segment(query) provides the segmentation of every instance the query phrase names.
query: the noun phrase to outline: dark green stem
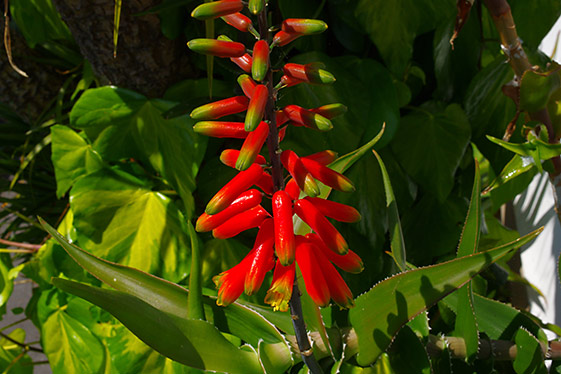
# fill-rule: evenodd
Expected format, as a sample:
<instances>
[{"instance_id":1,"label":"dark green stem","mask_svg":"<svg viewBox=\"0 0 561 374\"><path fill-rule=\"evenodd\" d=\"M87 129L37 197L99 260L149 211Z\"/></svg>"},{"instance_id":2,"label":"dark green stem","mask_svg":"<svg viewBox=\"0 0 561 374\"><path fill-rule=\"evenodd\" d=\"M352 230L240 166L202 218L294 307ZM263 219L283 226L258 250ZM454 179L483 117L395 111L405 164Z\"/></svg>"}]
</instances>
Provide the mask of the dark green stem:
<instances>
[{"instance_id":1,"label":"dark green stem","mask_svg":"<svg viewBox=\"0 0 561 374\"><path fill-rule=\"evenodd\" d=\"M201 258L198 238L190 220L187 223L188 227L188 231L191 241L191 266L189 282L188 309L188 318L203 320L205 319L202 298L201 273Z\"/></svg>"}]
</instances>

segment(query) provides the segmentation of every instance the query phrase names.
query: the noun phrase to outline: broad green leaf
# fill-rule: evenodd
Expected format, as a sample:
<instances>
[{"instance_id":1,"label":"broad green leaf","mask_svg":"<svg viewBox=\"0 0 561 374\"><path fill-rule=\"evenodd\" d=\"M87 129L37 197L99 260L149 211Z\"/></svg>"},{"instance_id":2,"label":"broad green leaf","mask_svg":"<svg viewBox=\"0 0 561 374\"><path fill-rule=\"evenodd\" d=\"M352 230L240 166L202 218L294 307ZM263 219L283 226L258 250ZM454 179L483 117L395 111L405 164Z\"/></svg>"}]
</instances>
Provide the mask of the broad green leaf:
<instances>
[{"instance_id":1,"label":"broad green leaf","mask_svg":"<svg viewBox=\"0 0 561 374\"><path fill-rule=\"evenodd\" d=\"M545 374L548 372L544 362L544 355L538 340L526 330L521 327L517 332L514 338L516 345L517 353L513 363L513 368L517 374Z\"/></svg>"},{"instance_id":2,"label":"broad green leaf","mask_svg":"<svg viewBox=\"0 0 561 374\"><path fill-rule=\"evenodd\" d=\"M501 205L511 200L520 193L525 190L537 172L537 168L532 158L515 155L502 170L500 174L496 178L482 193L483 196L490 196L494 211L498 210Z\"/></svg>"},{"instance_id":3,"label":"broad green leaf","mask_svg":"<svg viewBox=\"0 0 561 374\"><path fill-rule=\"evenodd\" d=\"M186 116L165 120L161 114L174 107L174 103L157 99L149 99L132 91L108 86L88 90L82 95L70 112L70 122L72 126L84 130L91 141L94 148L104 160L113 161L132 158L140 160L151 166L179 193L188 213L188 219L193 214L194 204L191 194L195 187L195 178L206 147L206 137L199 137L192 131L193 121Z\"/></svg>"},{"instance_id":4,"label":"broad green leaf","mask_svg":"<svg viewBox=\"0 0 561 374\"><path fill-rule=\"evenodd\" d=\"M435 195L440 202L445 201L454 184L454 176L470 139L470 127L465 114L460 106L456 104L452 104L445 108L419 108L412 113L402 118L400 128L395 137L392 146L398 160L408 174L427 191Z\"/></svg>"},{"instance_id":5,"label":"broad green leaf","mask_svg":"<svg viewBox=\"0 0 561 374\"><path fill-rule=\"evenodd\" d=\"M399 332L392 343L392 348L395 349L395 353L390 356L390 360L393 371L397 374L408 374L412 373L425 374L431 374L432 372L428 354L423 344L417 335L408 326L404 326Z\"/></svg>"},{"instance_id":6,"label":"broad green leaf","mask_svg":"<svg viewBox=\"0 0 561 374\"><path fill-rule=\"evenodd\" d=\"M407 325L412 330L419 336L426 338L429 336L430 329L429 325L428 312L423 312L425 313L421 313L408 322Z\"/></svg>"},{"instance_id":7,"label":"broad green leaf","mask_svg":"<svg viewBox=\"0 0 561 374\"><path fill-rule=\"evenodd\" d=\"M117 170L103 169L78 179L70 193L71 207L74 214L73 224L76 228L78 235L78 242L98 256L162 276L172 281L179 281L185 278L189 271L189 259L190 242L186 227L186 219L171 199L159 193L151 191L150 186L130 174Z\"/></svg>"},{"instance_id":8,"label":"broad green leaf","mask_svg":"<svg viewBox=\"0 0 561 374\"><path fill-rule=\"evenodd\" d=\"M459 303L455 325L455 333L464 339L466 346L466 360L470 362L474 360L479 349L479 339L478 328L473 307L473 294L471 280L467 284L458 290ZM478 251L482 216L480 195L481 187L481 180L478 162L476 160L475 165L474 183L471 195L470 204L460 240L457 253L458 258L473 254Z\"/></svg>"},{"instance_id":9,"label":"broad green leaf","mask_svg":"<svg viewBox=\"0 0 561 374\"><path fill-rule=\"evenodd\" d=\"M401 271L407 270L405 245L399 217L399 212L397 206L390 179L385 166L382 160L376 151L372 150L377 159L382 173L386 198L386 206L388 210L389 225L391 253L394 260Z\"/></svg>"},{"instance_id":10,"label":"broad green leaf","mask_svg":"<svg viewBox=\"0 0 561 374\"><path fill-rule=\"evenodd\" d=\"M388 347L395 335L404 324L442 298L461 287L477 274L504 255L534 239L543 229L539 229L511 243L494 249L428 267L420 268L396 275L381 282L355 300L356 307L349 311L349 319L357 334L358 338L359 352L357 356L357 362L364 366L374 362L379 355Z\"/></svg>"},{"instance_id":11,"label":"broad green leaf","mask_svg":"<svg viewBox=\"0 0 561 374\"><path fill-rule=\"evenodd\" d=\"M53 228L45 222L41 221L44 228L68 253L75 261L100 280L114 288L134 296L158 309L178 318L186 318L188 306L188 290L170 282L133 268L110 262L99 258L71 244ZM257 348L258 339L271 344L284 341L279 332L260 313L260 309L235 303L225 308L216 306L214 300L206 297L204 299L207 316L212 316L216 325L233 334L239 336ZM276 314L280 317L281 313Z\"/></svg>"},{"instance_id":12,"label":"broad green leaf","mask_svg":"<svg viewBox=\"0 0 561 374\"><path fill-rule=\"evenodd\" d=\"M59 373L63 374L72 373L90 373L95 374L101 372L106 358L102 344L92 333L88 328L67 313L62 309L58 309L52 313L44 323L41 329L42 345L48 358L52 369L55 374Z\"/></svg>"},{"instance_id":13,"label":"broad green leaf","mask_svg":"<svg viewBox=\"0 0 561 374\"><path fill-rule=\"evenodd\" d=\"M391 141L399 126L399 104L396 89L389 71L379 63L371 59L364 59L348 56L334 58L318 53L307 53L296 57L290 61L302 64L321 61L325 65L325 69L334 75L337 80L333 84L323 85L301 84L281 90L279 94L279 106L290 104L296 104L306 108L313 108L332 103L342 103L348 107L348 112L332 119L333 129L320 135L315 131L306 128L290 127L285 138L282 143L283 148L293 149L297 154L302 156L326 149L331 149L338 152L350 152L375 137L380 131L384 122L386 126L384 134L376 149L380 149Z\"/></svg>"},{"instance_id":14,"label":"broad green leaf","mask_svg":"<svg viewBox=\"0 0 561 374\"><path fill-rule=\"evenodd\" d=\"M520 109L532 113L537 111L546 107L552 94L560 88L561 84L561 80L559 75L556 71L552 72L541 73L531 70L527 70L522 76L520 84Z\"/></svg>"},{"instance_id":15,"label":"broad green leaf","mask_svg":"<svg viewBox=\"0 0 561 374\"><path fill-rule=\"evenodd\" d=\"M59 198L63 196L79 177L96 171L102 168L103 162L98 154L87 142L84 138L67 126L55 125L51 127L52 152L51 157L55 171L55 175L57 180L57 197Z\"/></svg>"},{"instance_id":16,"label":"broad green leaf","mask_svg":"<svg viewBox=\"0 0 561 374\"><path fill-rule=\"evenodd\" d=\"M13 374L33 374L33 368L30 357L26 354L20 357L20 354L24 353L22 346L17 345L3 337L0 337L0 370L4 373L6 369L10 366L10 370L6 373ZM26 331L20 328L16 328L7 335L12 339L18 342L25 343Z\"/></svg>"},{"instance_id":17,"label":"broad green leaf","mask_svg":"<svg viewBox=\"0 0 561 374\"><path fill-rule=\"evenodd\" d=\"M443 20L452 19L455 11L454 3L449 1L438 5L430 1L398 0L391 1L375 0L361 0L355 8L355 15L380 52L387 66L390 66L392 71L399 76L402 75L413 53L413 43L416 36L432 30Z\"/></svg>"},{"instance_id":18,"label":"broad green leaf","mask_svg":"<svg viewBox=\"0 0 561 374\"><path fill-rule=\"evenodd\" d=\"M175 318L135 297L123 292L92 287L87 285L58 278L54 278L53 283L56 287L92 302L111 313L144 342L165 356L189 366L206 370L212 370L233 373L263 373L256 354L237 348L225 339L214 326L204 321Z\"/></svg>"}]
</instances>

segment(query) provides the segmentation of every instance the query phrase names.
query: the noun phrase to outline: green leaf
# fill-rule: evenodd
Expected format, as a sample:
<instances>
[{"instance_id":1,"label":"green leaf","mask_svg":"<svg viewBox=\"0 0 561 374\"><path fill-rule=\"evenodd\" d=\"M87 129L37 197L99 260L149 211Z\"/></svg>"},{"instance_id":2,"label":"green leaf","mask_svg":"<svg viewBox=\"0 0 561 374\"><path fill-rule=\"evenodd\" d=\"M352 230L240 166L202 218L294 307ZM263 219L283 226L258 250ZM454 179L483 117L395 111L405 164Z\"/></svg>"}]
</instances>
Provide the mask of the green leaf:
<instances>
[{"instance_id":1,"label":"green leaf","mask_svg":"<svg viewBox=\"0 0 561 374\"><path fill-rule=\"evenodd\" d=\"M402 75L413 53L413 43L416 36L432 30L443 20L453 18L455 7L450 3L438 5L430 1L400 0L389 1L377 0L361 0L356 7L355 14L359 22L377 47L386 63L397 76Z\"/></svg>"},{"instance_id":2,"label":"green leaf","mask_svg":"<svg viewBox=\"0 0 561 374\"><path fill-rule=\"evenodd\" d=\"M63 247L74 260L90 273L105 283L118 290L133 296L168 314L177 318L186 318L188 307L188 290L170 282L138 270L101 259L71 244L53 228L45 222L41 221L42 225ZM259 340L272 344L285 341L276 328L260 314L260 310L252 307L235 303L225 308L216 306L214 298L202 297L205 304L205 313L208 319L212 319L217 326L223 331L228 332L240 337L257 348ZM280 316L280 312L275 314Z\"/></svg>"},{"instance_id":3,"label":"green leaf","mask_svg":"<svg viewBox=\"0 0 561 374\"><path fill-rule=\"evenodd\" d=\"M189 272L189 261L190 241L187 232L185 218L171 199L159 193L151 191L149 185L127 173L117 170L103 169L78 179L70 193L71 207L74 214L74 222L78 235L78 242L89 249L95 254L108 260L132 266L151 273L160 274L168 280L179 281L185 278Z\"/></svg>"},{"instance_id":4,"label":"green leaf","mask_svg":"<svg viewBox=\"0 0 561 374\"><path fill-rule=\"evenodd\" d=\"M20 357L20 354L24 353L23 348L6 339L7 338L0 337L0 370L4 373L7 368L11 367L7 373L12 374L33 374L33 368L30 357L26 354ZM16 328L8 334L9 337L18 342L25 343L26 331L20 328Z\"/></svg>"},{"instance_id":5,"label":"green leaf","mask_svg":"<svg viewBox=\"0 0 561 374\"><path fill-rule=\"evenodd\" d=\"M458 336L463 337L466 345L466 361L471 362L474 360L479 349L479 338L478 329L473 304L473 294L471 280L467 284L458 290L459 303L455 325L455 332ZM481 209L480 193L481 189L481 180L478 162L476 160L475 167L474 183L468 211L459 244L457 254L457 258L477 253L479 246L480 231L482 214Z\"/></svg>"},{"instance_id":6,"label":"green leaf","mask_svg":"<svg viewBox=\"0 0 561 374\"><path fill-rule=\"evenodd\" d=\"M215 327L204 321L175 318L155 308L141 300L124 292L102 289L54 277L53 283L56 287L92 302L111 313L144 342L165 356L189 366L206 370L212 370L233 373L263 373L255 353L246 351L235 347L223 337Z\"/></svg>"},{"instance_id":7,"label":"green leaf","mask_svg":"<svg viewBox=\"0 0 561 374\"><path fill-rule=\"evenodd\" d=\"M356 360L360 365L365 366L375 361L378 356L388 347L395 335L403 325L440 299L467 283L471 278L501 257L535 238L543 229L539 229L511 243L494 249L428 267L420 268L399 274L381 282L355 300L356 307L349 311L349 319L357 334L358 338L359 352Z\"/></svg>"},{"instance_id":8,"label":"green leaf","mask_svg":"<svg viewBox=\"0 0 561 374\"><path fill-rule=\"evenodd\" d=\"M412 373L427 374L432 374L431 366L427 352L424 346L419 338L412 329L405 325L399 332L392 344L392 348L395 349L395 353L389 356L392 368L396 374L408 374Z\"/></svg>"},{"instance_id":9,"label":"green leaf","mask_svg":"<svg viewBox=\"0 0 561 374\"><path fill-rule=\"evenodd\" d=\"M400 128L392 144L397 159L409 175L426 190L434 194L441 203L445 201L454 184L454 176L470 139L470 127L464 112L458 104L452 104L444 109L432 108L428 110L421 108L402 118Z\"/></svg>"},{"instance_id":10,"label":"green leaf","mask_svg":"<svg viewBox=\"0 0 561 374\"><path fill-rule=\"evenodd\" d=\"M119 32L120 24L120 20L122 5L122 0L115 0L114 3L114 12L113 33L113 57L116 58L117 54L117 49Z\"/></svg>"},{"instance_id":11,"label":"green leaf","mask_svg":"<svg viewBox=\"0 0 561 374\"><path fill-rule=\"evenodd\" d=\"M60 373L62 374L71 373L101 373L105 360L105 356L103 347L101 343L92 333L88 328L67 313L63 309L58 309L52 313L44 323L41 328L42 344L54 374Z\"/></svg>"},{"instance_id":12,"label":"green leaf","mask_svg":"<svg viewBox=\"0 0 561 374\"><path fill-rule=\"evenodd\" d=\"M189 296L187 316L191 319L196 319L205 320L203 307L202 296L201 270L202 266L201 255L201 249L200 251L201 244L193 226L190 220L187 223L187 228L191 241L191 267L189 281Z\"/></svg>"},{"instance_id":13,"label":"green leaf","mask_svg":"<svg viewBox=\"0 0 561 374\"><path fill-rule=\"evenodd\" d=\"M559 75L556 71L554 72L541 73L531 70L527 70L522 76L520 84L520 109L532 113L537 111L546 107L553 93L561 87L561 80Z\"/></svg>"},{"instance_id":14,"label":"green leaf","mask_svg":"<svg viewBox=\"0 0 561 374\"><path fill-rule=\"evenodd\" d=\"M382 173L386 198L386 206L388 210L390 238L390 243L392 256L401 271L407 270L405 245L397 205L390 180L385 166L381 158L376 151L372 150L377 159Z\"/></svg>"},{"instance_id":15,"label":"green leaf","mask_svg":"<svg viewBox=\"0 0 561 374\"><path fill-rule=\"evenodd\" d=\"M536 50L543 39L558 19L561 14L561 4L555 0L535 0L530 2L522 0L509 1L512 11L513 17L516 23L516 28L520 37L524 41L524 45L532 49ZM540 19L539 23L534 21Z\"/></svg>"},{"instance_id":16,"label":"green leaf","mask_svg":"<svg viewBox=\"0 0 561 374\"><path fill-rule=\"evenodd\" d=\"M517 332L514 338L516 344L517 352L516 357L513 363L513 368L517 374L545 374L548 372L544 362L544 356L540 345L537 339L526 330L522 328L517 331Z\"/></svg>"},{"instance_id":17,"label":"green leaf","mask_svg":"<svg viewBox=\"0 0 561 374\"><path fill-rule=\"evenodd\" d=\"M304 128L290 127L282 144L284 148L290 148L300 155L305 155L326 149L330 149L342 152L348 152L353 150L373 138L380 132L383 123L387 123L384 135L377 146L379 150L392 139L399 126L399 104L396 89L389 71L379 63L371 59L361 59L349 56L333 58L320 53L312 53L297 56L290 61L302 64L321 61L325 65L325 69L334 75L337 80L331 85L314 85L305 83L284 89L279 92L279 106L284 106L288 104L296 104L306 108L313 108L332 103L342 103L348 107L348 112L332 119L333 129L319 137L317 132Z\"/></svg>"},{"instance_id":18,"label":"green leaf","mask_svg":"<svg viewBox=\"0 0 561 374\"><path fill-rule=\"evenodd\" d=\"M92 141L93 148L107 161L115 161L132 158L137 159L154 168L180 195L190 218L193 213L194 207L192 192L195 188L195 178L206 147L206 138L196 136L192 129L193 121L186 116L166 120L161 115L176 104L158 99L149 99L132 91L108 86L88 90L82 95L70 112L70 122L72 126L83 130Z\"/></svg>"},{"instance_id":19,"label":"green leaf","mask_svg":"<svg viewBox=\"0 0 561 374\"><path fill-rule=\"evenodd\" d=\"M60 125L55 125L50 128L51 132L52 148L51 158L55 171L55 175L57 182L57 197L59 198L63 196L79 177L96 171L102 168L103 162L100 156L84 138L70 128Z\"/></svg>"},{"instance_id":20,"label":"green leaf","mask_svg":"<svg viewBox=\"0 0 561 374\"><path fill-rule=\"evenodd\" d=\"M7 303L10 296L13 290L13 280L9 273L10 268L0 259L0 317L4 313L4 309L2 307Z\"/></svg>"}]
</instances>

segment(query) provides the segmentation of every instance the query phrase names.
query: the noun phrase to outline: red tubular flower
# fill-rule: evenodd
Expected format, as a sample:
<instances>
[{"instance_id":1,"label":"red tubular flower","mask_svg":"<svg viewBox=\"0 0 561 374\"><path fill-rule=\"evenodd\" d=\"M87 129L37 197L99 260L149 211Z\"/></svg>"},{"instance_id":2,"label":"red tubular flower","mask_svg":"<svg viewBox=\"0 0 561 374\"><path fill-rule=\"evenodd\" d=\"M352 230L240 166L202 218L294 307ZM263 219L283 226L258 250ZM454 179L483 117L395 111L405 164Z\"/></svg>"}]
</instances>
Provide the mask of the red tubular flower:
<instances>
[{"instance_id":1,"label":"red tubular flower","mask_svg":"<svg viewBox=\"0 0 561 374\"><path fill-rule=\"evenodd\" d=\"M261 82L266 76L267 72L269 68L269 46L265 40L259 40L254 44L253 53L252 76L255 81Z\"/></svg>"},{"instance_id":2,"label":"red tubular flower","mask_svg":"<svg viewBox=\"0 0 561 374\"><path fill-rule=\"evenodd\" d=\"M255 130L250 133L245 140L240 150L239 156L237 160L235 165L236 169L241 170L245 170L254 163L263 145L267 138L269 131L269 125L265 122L261 122Z\"/></svg>"},{"instance_id":3,"label":"red tubular flower","mask_svg":"<svg viewBox=\"0 0 561 374\"><path fill-rule=\"evenodd\" d=\"M312 35L321 33L327 29L328 25L324 22L320 20L310 19L296 19L285 19L282 23L281 30L290 33L295 33L305 35Z\"/></svg>"},{"instance_id":4,"label":"red tubular flower","mask_svg":"<svg viewBox=\"0 0 561 374\"><path fill-rule=\"evenodd\" d=\"M320 194L320 190L312 176L304 166L301 160L293 151L289 150L284 150L281 155L281 161L283 165L288 171L294 179L301 190L305 192L309 196L315 197Z\"/></svg>"},{"instance_id":5,"label":"red tubular flower","mask_svg":"<svg viewBox=\"0 0 561 374\"><path fill-rule=\"evenodd\" d=\"M247 53L243 55L244 56L231 58L229 59L241 68L241 69L247 73L251 73L252 59L252 57Z\"/></svg>"},{"instance_id":6,"label":"red tubular flower","mask_svg":"<svg viewBox=\"0 0 561 374\"><path fill-rule=\"evenodd\" d=\"M238 12L221 17L223 21L224 21L229 25L243 32L247 32L253 29L252 21L244 15Z\"/></svg>"},{"instance_id":7,"label":"red tubular flower","mask_svg":"<svg viewBox=\"0 0 561 374\"><path fill-rule=\"evenodd\" d=\"M343 175L327 167L316 161L309 159L304 159L303 157L302 162L306 168L312 175L312 176L326 185L330 187L339 191L346 192L354 192L355 188L351 181Z\"/></svg>"},{"instance_id":8,"label":"red tubular flower","mask_svg":"<svg viewBox=\"0 0 561 374\"><path fill-rule=\"evenodd\" d=\"M288 304L292 294L293 287L295 276L295 262L288 266L284 266L277 260L274 271L272 283L265 297L264 301L272 306L275 311L288 311Z\"/></svg>"},{"instance_id":9,"label":"red tubular flower","mask_svg":"<svg viewBox=\"0 0 561 374\"><path fill-rule=\"evenodd\" d=\"M294 202L294 212L316 232L329 249L339 254L343 255L348 252L348 245L346 241L343 237L327 219L313 204L306 200L301 199Z\"/></svg>"},{"instance_id":10,"label":"red tubular flower","mask_svg":"<svg viewBox=\"0 0 561 374\"><path fill-rule=\"evenodd\" d=\"M327 306L329 304L330 296L330 292L328 285L321 268L318 263L318 257L316 254L315 246L303 237L301 236L297 236L296 261L301 271L305 286L308 293L316 305L323 307Z\"/></svg>"},{"instance_id":11,"label":"red tubular flower","mask_svg":"<svg viewBox=\"0 0 561 374\"><path fill-rule=\"evenodd\" d=\"M336 159L338 155L336 152L329 150L325 150L306 156L303 157L303 158L316 161L324 165L328 165Z\"/></svg>"},{"instance_id":12,"label":"red tubular flower","mask_svg":"<svg viewBox=\"0 0 561 374\"><path fill-rule=\"evenodd\" d=\"M274 253L274 230L273 219L270 218L263 221L261 225L253 247L254 254L245 279L245 292L247 295L251 295L257 292L261 286L262 283L267 272L271 270L275 264Z\"/></svg>"},{"instance_id":13,"label":"red tubular flower","mask_svg":"<svg viewBox=\"0 0 561 374\"><path fill-rule=\"evenodd\" d=\"M283 71L286 77L303 82L318 84L330 84L335 82L335 78L332 74L327 71L320 68L318 64L314 63L310 63L305 65L292 63L288 63L283 66Z\"/></svg>"},{"instance_id":14,"label":"red tubular flower","mask_svg":"<svg viewBox=\"0 0 561 374\"><path fill-rule=\"evenodd\" d=\"M290 120L282 110L279 110L275 112L275 118L277 127L282 125Z\"/></svg>"},{"instance_id":15,"label":"red tubular flower","mask_svg":"<svg viewBox=\"0 0 561 374\"><path fill-rule=\"evenodd\" d=\"M243 112L247 109L250 101L246 96L236 96L233 97L206 104L196 108L191 112L190 117L196 120L208 120L217 119L227 115Z\"/></svg>"},{"instance_id":16,"label":"red tubular flower","mask_svg":"<svg viewBox=\"0 0 561 374\"><path fill-rule=\"evenodd\" d=\"M224 223L219 226L212 231L213 236L218 239L225 239L233 237L246 230L259 226L270 214L259 205L236 215L229 219Z\"/></svg>"},{"instance_id":17,"label":"red tubular flower","mask_svg":"<svg viewBox=\"0 0 561 374\"><path fill-rule=\"evenodd\" d=\"M279 129L278 134L278 138L280 143L283 140L286 134L287 127L282 127L284 128Z\"/></svg>"},{"instance_id":18,"label":"red tubular flower","mask_svg":"<svg viewBox=\"0 0 561 374\"><path fill-rule=\"evenodd\" d=\"M263 173L261 177L255 184L257 187L261 188L262 191L268 195L272 195L274 192L274 186L272 176L265 171L263 169Z\"/></svg>"},{"instance_id":19,"label":"red tubular flower","mask_svg":"<svg viewBox=\"0 0 561 374\"><path fill-rule=\"evenodd\" d=\"M285 189L286 193L290 196L292 200L298 200L299 198L300 193L300 189L295 181L292 177L285 186Z\"/></svg>"},{"instance_id":20,"label":"red tubular flower","mask_svg":"<svg viewBox=\"0 0 561 374\"><path fill-rule=\"evenodd\" d=\"M275 246L276 254L283 266L286 266L293 263L295 254L295 241L293 223L292 217L293 217L292 201L289 195L285 191L281 190L274 193L272 202L274 222Z\"/></svg>"},{"instance_id":21,"label":"red tubular flower","mask_svg":"<svg viewBox=\"0 0 561 374\"><path fill-rule=\"evenodd\" d=\"M211 39L200 38L198 39L194 39L188 42L187 45L191 50L198 53L220 57L238 58L242 56L247 52L244 44L236 42Z\"/></svg>"},{"instance_id":22,"label":"red tubular flower","mask_svg":"<svg viewBox=\"0 0 561 374\"><path fill-rule=\"evenodd\" d=\"M335 103L326 105L313 109L311 109L311 111L319 114L326 118L331 119L347 112L347 108L345 105L338 103Z\"/></svg>"},{"instance_id":23,"label":"red tubular flower","mask_svg":"<svg viewBox=\"0 0 561 374\"><path fill-rule=\"evenodd\" d=\"M296 33L291 33L280 30L274 35L272 45L270 46L283 46L293 41L299 37L303 35L302 34Z\"/></svg>"},{"instance_id":24,"label":"red tubular flower","mask_svg":"<svg viewBox=\"0 0 561 374\"><path fill-rule=\"evenodd\" d=\"M332 129L332 125L330 120L318 114L306 109L296 105L289 105L282 109L287 117L292 121L309 128L321 131L327 131Z\"/></svg>"},{"instance_id":25,"label":"red tubular flower","mask_svg":"<svg viewBox=\"0 0 561 374\"><path fill-rule=\"evenodd\" d=\"M240 122L232 122L210 121L197 122L193 128L196 133L202 134L208 136L220 138L228 138L245 139L248 135L244 127L244 123Z\"/></svg>"},{"instance_id":26,"label":"red tubular flower","mask_svg":"<svg viewBox=\"0 0 561 374\"><path fill-rule=\"evenodd\" d=\"M354 208L350 206L325 199L321 198L313 197L315 198L305 197L305 199L312 203L323 215L341 222L346 222L351 223L359 221L361 217L360 213Z\"/></svg>"},{"instance_id":27,"label":"red tubular flower","mask_svg":"<svg viewBox=\"0 0 561 374\"><path fill-rule=\"evenodd\" d=\"M232 268L213 277L213 281L218 288L219 288L217 301L217 305L222 306L226 306L232 303L241 295L244 290L245 277L249 266L249 261L244 260Z\"/></svg>"},{"instance_id":28,"label":"red tubular flower","mask_svg":"<svg viewBox=\"0 0 561 374\"><path fill-rule=\"evenodd\" d=\"M240 172L221 189L217 192L207 205L205 212L210 215L216 214L228 207L240 194L248 189L260 179L263 173L262 167L258 164L254 164L246 170Z\"/></svg>"},{"instance_id":29,"label":"red tubular flower","mask_svg":"<svg viewBox=\"0 0 561 374\"><path fill-rule=\"evenodd\" d=\"M247 74L243 74L239 76L237 80L239 85L244 93L248 98L251 98L256 87L257 87L257 83L248 75Z\"/></svg>"},{"instance_id":30,"label":"red tubular flower","mask_svg":"<svg viewBox=\"0 0 561 374\"><path fill-rule=\"evenodd\" d=\"M234 168L235 168L236 162L238 159L240 152L240 151L232 149L226 149L221 153L220 157L220 161L227 166ZM267 164L265 158L261 155L257 155L255 162L261 165ZM243 128L243 124L241 124L242 126Z\"/></svg>"},{"instance_id":31,"label":"red tubular flower","mask_svg":"<svg viewBox=\"0 0 561 374\"><path fill-rule=\"evenodd\" d=\"M241 11L243 8L243 4L241 0L219 0L221 1L216 1L202 4L198 6L192 11L191 16L199 20L203 20L212 19L227 15Z\"/></svg>"},{"instance_id":32,"label":"red tubular flower","mask_svg":"<svg viewBox=\"0 0 561 374\"><path fill-rule=\"evenodd\" d=\"M314 233L306 234L307 239L314 243L314 244L327 258L330 261L343 270L350 273L359 273L365 268L361 259L356 253L351 250L345 255L340 255L335 253L328 248L318 235Z\"/></svg>"},{"instance_id":33,"label":"red tubular flower","mask_svg":"<svg viewBox=\"0 0 561 374\"><path fill-rule=\"evenodd\" d=\"M262 197L262 193L253 188L239 195L227 208L216 214L210 215L203 213L196 222L196 231L201 232L205 232L210 231L221 225L234 216L252 208L261 203Z\"/></svg>"},{"instance_id":34,"label":"red tubular flower","mask_svg":"<svg viewBox=\"0 0 561 374\"><path fill-rule=\"evenodd\" d=\"M282 75L281 80L280 79L282 86L289 87L291 87L301 83L302 83L306 82L295 78L290 77L286 75Z\"/></svg>"},{"instance_id":35,"label":"red tubular flower","mask_svg":"<svg viewBox=\"0 0 561 374\"><path fill-rule=\"evenodd\" d=\"M354 305L352 293L341 276L335 268L322 252L323 251L313 251L317 261L315 265L322 273L331 298L336 303L342 308L350 308ZM314 245L311 250L317 249ZM300 267L300 262L298 262L298 263Z\"/></svg>"},{"instance_id":36,"label":"red tubular flower","mask_svg":"<svg viewBox=\"0 0 561 374\"><path fill-rule=\"evenodd\" d=\"M249 107L248 105L245 121L245 130L249 132L254 130L259 124L262 120L264 115L265 109L268 99L269 92L266 86L261 84L257 85L249 102Z\"/></svg>"}]
</instances>

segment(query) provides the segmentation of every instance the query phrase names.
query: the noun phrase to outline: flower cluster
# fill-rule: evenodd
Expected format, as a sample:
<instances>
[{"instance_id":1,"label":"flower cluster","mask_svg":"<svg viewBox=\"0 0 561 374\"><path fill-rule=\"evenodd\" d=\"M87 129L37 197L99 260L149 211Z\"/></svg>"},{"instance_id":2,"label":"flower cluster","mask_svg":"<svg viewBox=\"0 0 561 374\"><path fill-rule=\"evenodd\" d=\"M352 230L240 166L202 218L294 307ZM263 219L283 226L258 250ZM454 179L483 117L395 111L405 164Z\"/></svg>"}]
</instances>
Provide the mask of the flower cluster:
<instances>
[{"instance_id":1,"label":"flower cluster","mask_svg":"<svg viewBox=\"0 0 561 374\"><path fill-rule=\"evenodd\" d=\"M354 305L351 292L334 265L347 272L356 273L362 271L363 265L359 256L348 248L347 242L328 219L344 222L354 222L360 220L360 214L352 207L321 198L321 184L339 191L351 192L355 189L350 179L326 166L336 160L337 154L328 150L302 157L290 150L269 149L269 162L260 152L269 137L274 141L268 144L277 145L284 137L288 126L302 126L319 131L332 130L331 118L346 112L346 106L337 103L309 109L294 105L274 108L278 90L299 84L330 84L336 80L320 63L302 64L288 63L284 65L277 85L273 85L269 56L272 48L285 45L301 36L321 33L328 27L323 21L308 19L285 19L269 44L268 35L259 35L250 18L242 14L244 3L240 0L221 0L199 5L191 15L200 20L219 18L239 30L253 34L257 40L249 52L243 44L223 36L213 39L194 39L187 44L190 49L197 52L230 59L244 71L237 80L244 94L204 105L193 110L190 117L198 121L194 127L195 132L214 137L244 139L240 150L228 149L222 152L220 159L226 165L239 170L238 174L216 193L197 222L196 230L200 232L212 231L213 237L222 239L231 238L246 230L258 227L259 231L252 249L239 264L215 277L214 281L219 289L217 303L222 306L232 303L244 292L250 296L259 290L268 272L274 269L272 283L264 300L278 310L286 310L291 298L297 263L308 293L318 306L327 306L331 299L343 308ZM266 9L265 0L249 0L247 7L250 14L258 15ZM295 216L308 225L312 231L305 235L296 235L294 228ZM223 117L235 115L246 111L244 122L222 121ZM287 171L288 183L283 187L284 176L278 181L274 180L275 168L281 173ZM261 204L264 197L272 201L272 212L267 211Z\"/></svg>"}]
</instances>

